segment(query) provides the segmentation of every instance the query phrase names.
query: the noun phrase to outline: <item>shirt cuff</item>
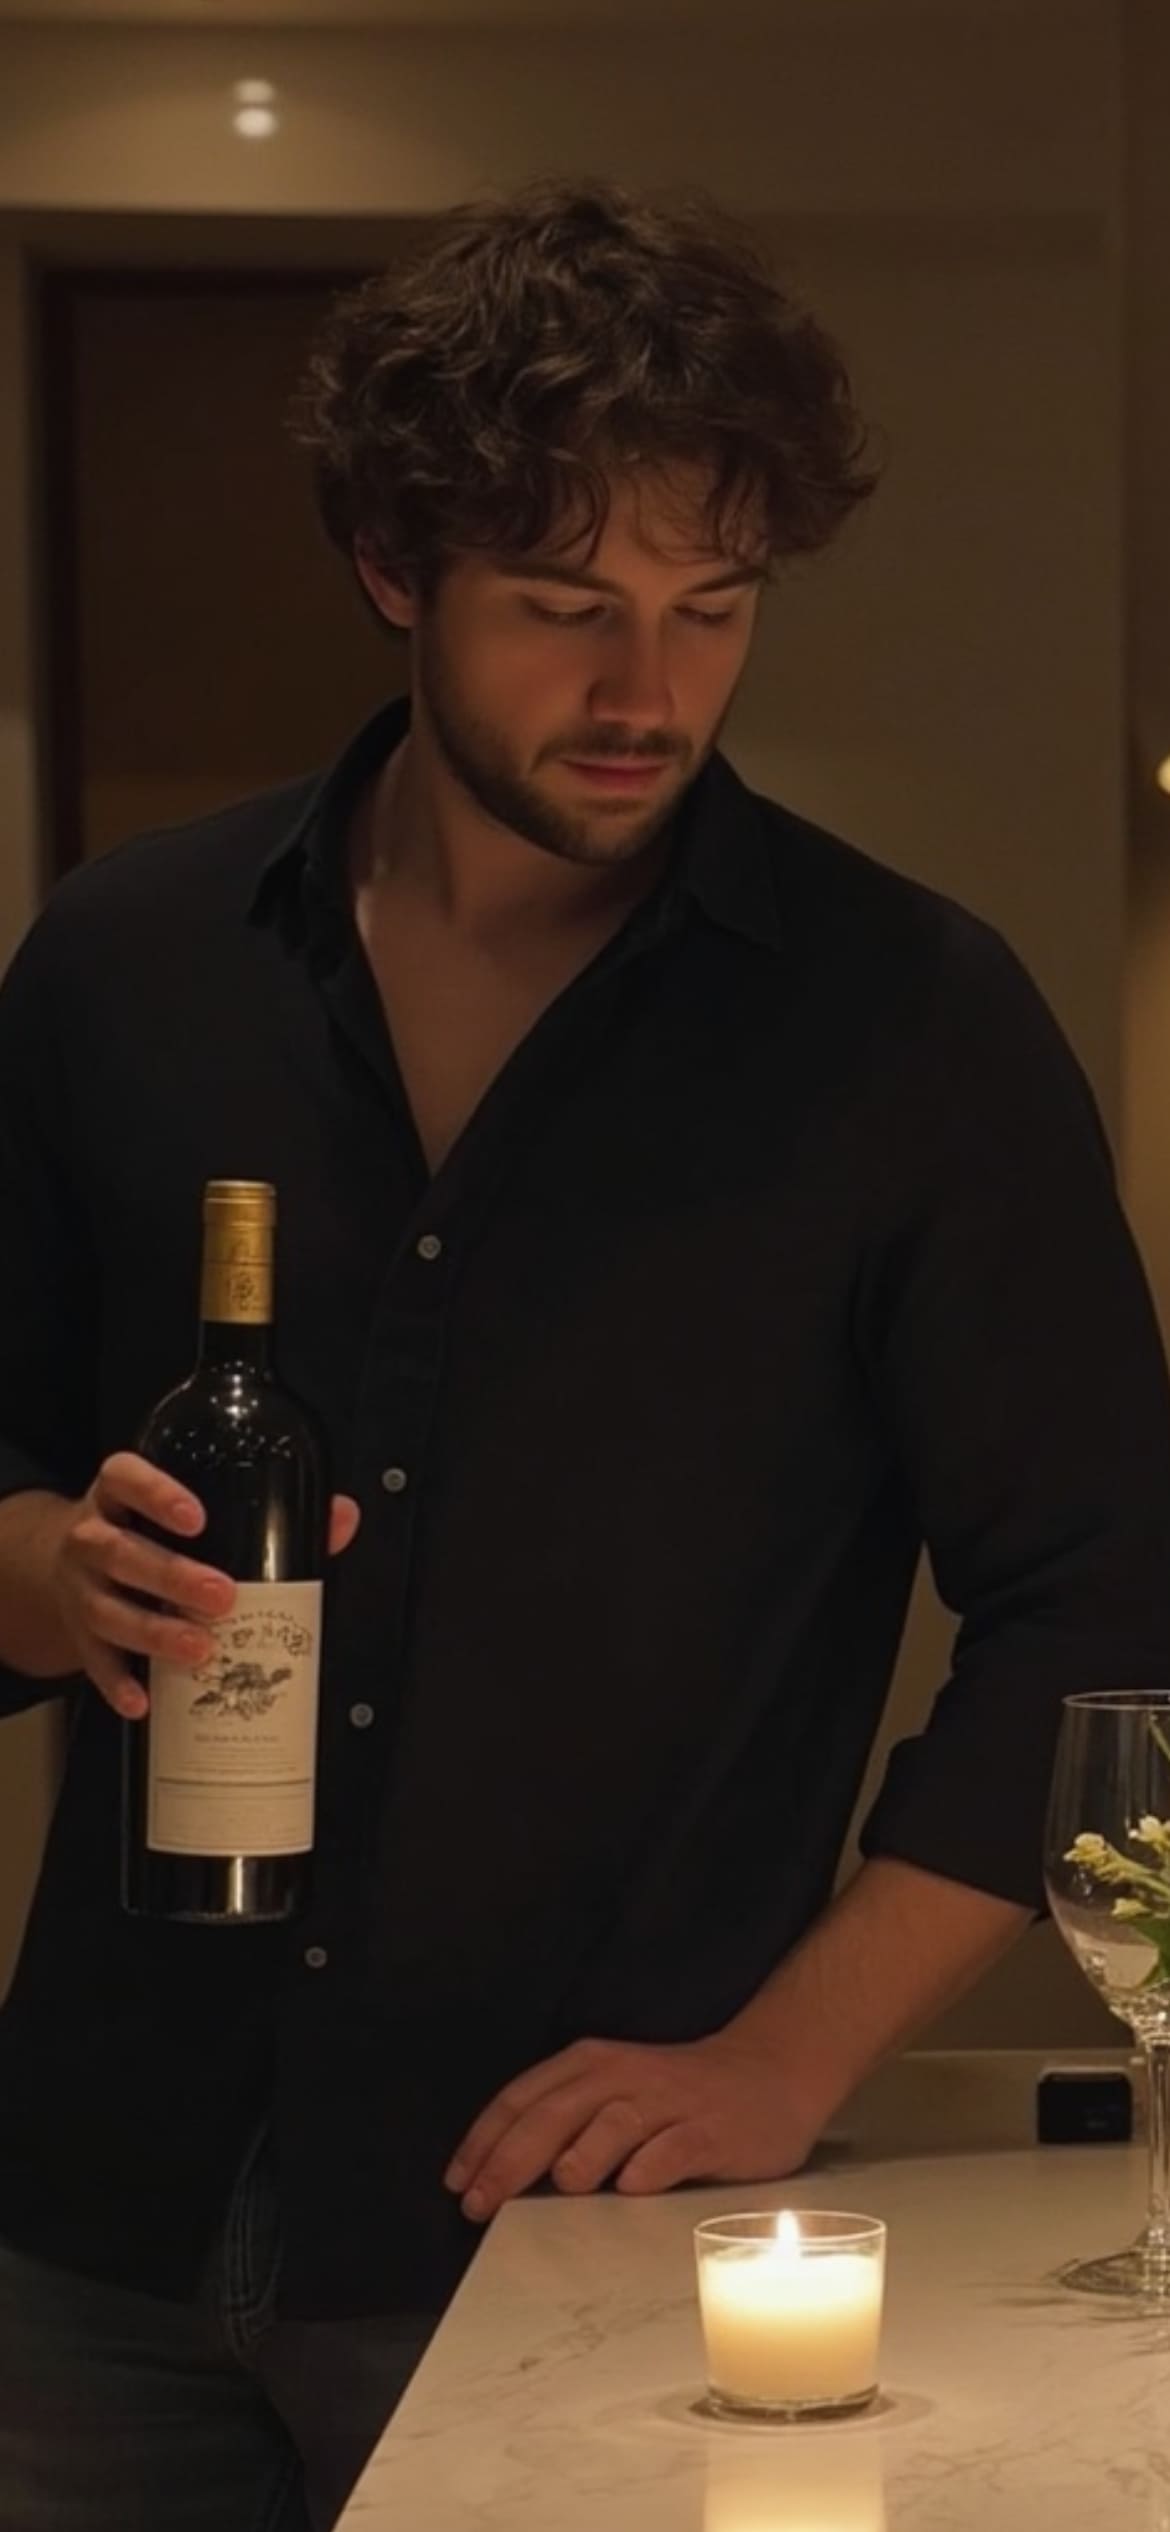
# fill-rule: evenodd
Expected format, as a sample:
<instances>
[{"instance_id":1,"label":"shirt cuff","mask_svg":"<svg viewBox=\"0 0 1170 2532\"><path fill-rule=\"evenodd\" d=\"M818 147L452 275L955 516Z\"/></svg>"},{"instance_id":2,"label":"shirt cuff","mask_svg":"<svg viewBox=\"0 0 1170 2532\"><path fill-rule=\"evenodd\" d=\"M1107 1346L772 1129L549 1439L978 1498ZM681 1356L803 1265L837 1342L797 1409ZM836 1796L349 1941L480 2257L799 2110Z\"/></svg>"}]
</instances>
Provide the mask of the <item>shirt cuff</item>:
<instances>
[{"instance_id":1,"label":"shirt cuff","mask_svg":"<svg viewBox=\"0 0 1170 2532\"><path fill-rule=\"evenodd\" d=\"M863 1822L858 1841L863 1857L888 1856L1047 1915L1044 1851L1045 1820L1065 1696L1120 1687L1136 1693L1164 1688L1170 1672L1166 1646L1147 1637L1067 1646L1060 1666L1022 1676L1018 1670L949 1679L921 1736L895 1744L878 1797Z\"/></svg>"}]
</instances>

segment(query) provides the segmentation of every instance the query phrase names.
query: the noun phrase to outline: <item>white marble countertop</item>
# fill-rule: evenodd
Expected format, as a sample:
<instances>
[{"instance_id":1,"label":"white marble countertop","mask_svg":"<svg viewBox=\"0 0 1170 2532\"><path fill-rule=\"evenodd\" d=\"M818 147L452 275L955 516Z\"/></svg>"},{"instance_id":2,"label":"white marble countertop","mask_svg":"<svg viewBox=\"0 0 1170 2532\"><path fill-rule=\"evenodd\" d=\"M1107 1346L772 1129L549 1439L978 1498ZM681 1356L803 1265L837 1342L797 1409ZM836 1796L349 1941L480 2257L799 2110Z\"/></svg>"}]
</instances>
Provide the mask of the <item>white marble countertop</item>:
<instances>
[{"instance_id":1,"label":"white marble countertop","mask_svg":"<svg viewBox=\"0 0 1170 2532\"><path fill-rule=\"evenodd\" d=\"M1031 2145L1035 2078L1045 2063L1125 2063L1126 2051L1087 2051L1076 2056L1018 2051L910 2055L865 2086L807 2170L789 2182L682 2189L653 2199L528 2197L501 2209L345 2512L343 2532L976 2532L1158 2532L1170 2532L1170 2318L1143 2318L1059 2288L1052 2274L1067 2258L1123 2246L1143 2219L1145 2147ZM782 2205L847 2208L887 2219L889 2240L880 2404L847 2423L736 2425L706 2416L691 2228L708 2214Z\"/></svg>"}]
</instances>

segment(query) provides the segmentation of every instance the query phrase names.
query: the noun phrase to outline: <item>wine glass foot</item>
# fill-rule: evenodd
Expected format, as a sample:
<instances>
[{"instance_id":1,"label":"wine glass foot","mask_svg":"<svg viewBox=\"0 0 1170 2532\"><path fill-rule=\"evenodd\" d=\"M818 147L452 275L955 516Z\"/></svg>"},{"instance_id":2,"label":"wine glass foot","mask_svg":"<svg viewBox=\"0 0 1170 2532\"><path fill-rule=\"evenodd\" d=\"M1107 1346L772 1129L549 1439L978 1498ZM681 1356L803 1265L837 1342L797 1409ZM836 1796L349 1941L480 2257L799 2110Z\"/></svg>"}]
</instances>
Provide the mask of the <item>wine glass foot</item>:
<instances>
[{"instance_id":1,"label":"wine glass foot","mask_svg":"<svg viewBox=\"0 0 1170 2532\"><path fill-rule=\"evenodd\" d=\"M1129 2299L1170 2312L1170 2262L1164 2254L1152 2256L1140 2242L1116 2253L1086 2260L1071 2262L1058 2272L1059 2283L1080 2294Z\"/></svg>"}]
</instances>

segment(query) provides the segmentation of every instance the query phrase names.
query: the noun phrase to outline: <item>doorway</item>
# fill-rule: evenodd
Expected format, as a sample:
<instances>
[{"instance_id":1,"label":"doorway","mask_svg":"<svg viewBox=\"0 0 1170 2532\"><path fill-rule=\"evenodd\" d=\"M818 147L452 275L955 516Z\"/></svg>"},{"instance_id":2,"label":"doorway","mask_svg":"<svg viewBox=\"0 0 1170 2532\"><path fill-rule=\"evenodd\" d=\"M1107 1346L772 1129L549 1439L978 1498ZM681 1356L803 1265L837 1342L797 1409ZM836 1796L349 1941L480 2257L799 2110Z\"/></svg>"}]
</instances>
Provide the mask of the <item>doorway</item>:
<instances>
[{"instance_id":1,"label":"doorway","mask_svg":"<svg viewBox=\"0 0 1170 2532\"><path fill-rule=\"evenodd\" d=\"M327 763L357 724L407 684L407 644L374 622L343 559L328 543L313 506L308 458L286 436L283 417L309 341L333 294L363 277L360 270L99 268L76 266L41 273L36 303L41 387L44 554L43 706L47 880L132 834L186 820Z\"/></svg>"}]
</instances>

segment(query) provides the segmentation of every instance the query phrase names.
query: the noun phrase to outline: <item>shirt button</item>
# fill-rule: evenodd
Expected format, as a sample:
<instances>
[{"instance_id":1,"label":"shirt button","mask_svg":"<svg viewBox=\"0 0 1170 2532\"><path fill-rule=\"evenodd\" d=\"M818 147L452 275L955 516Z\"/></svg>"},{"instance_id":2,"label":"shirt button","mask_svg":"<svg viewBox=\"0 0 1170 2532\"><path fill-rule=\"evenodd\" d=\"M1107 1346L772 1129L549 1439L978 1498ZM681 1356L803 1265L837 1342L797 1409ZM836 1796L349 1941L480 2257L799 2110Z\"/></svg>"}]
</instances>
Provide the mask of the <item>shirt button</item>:
<instances>
[{"instance_id":1,"label":"shirt button","mask_svg":"<svg viewBox=\"0 0 1170 2532\"><path fill-rule=\"evenodd\" d=\"M363 1729L369 1726L374 1721L374 1710L368 1703L360 1702L352 1706L349 1712L349 1718L351 1725L358 1729Z\"/></svg>"},{"instance_id":2,"label":"shirt button","mask_svg":"<svg viewBox=\"0 0 1170 2532\"><path fill-rule=\"evenodd\" d=\"M328 1961L328 1952L323 1946L313 1945L307 1948L304 1954L304 1959L307 1966L314 1969L324 1968Z\"/></svg>"},{"instance_id":3,"label":"shirt button","mask_svg":"<svg viewBox=\"0 0 1170 2532\"><path fill-rule=\"evenodd\" d=\"M442 1254L443 1242L436 1234L425 1234L417 1241L417 1253L427 1261L434 1261Z\"/></svg>"},{"instance_id":4,"label":"shirt button","mask_svg":"<svg viewBox=\"0 0 1170 2532\"><path fill-rule=\"evenodd\" d=\"M391 1466L382 1472L381 1482L383 1489L389 1493L398 1493L404 1490L407 1484L407 1473L400 1467Z\"/></svg>"}]
</instances>

